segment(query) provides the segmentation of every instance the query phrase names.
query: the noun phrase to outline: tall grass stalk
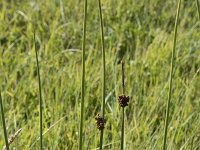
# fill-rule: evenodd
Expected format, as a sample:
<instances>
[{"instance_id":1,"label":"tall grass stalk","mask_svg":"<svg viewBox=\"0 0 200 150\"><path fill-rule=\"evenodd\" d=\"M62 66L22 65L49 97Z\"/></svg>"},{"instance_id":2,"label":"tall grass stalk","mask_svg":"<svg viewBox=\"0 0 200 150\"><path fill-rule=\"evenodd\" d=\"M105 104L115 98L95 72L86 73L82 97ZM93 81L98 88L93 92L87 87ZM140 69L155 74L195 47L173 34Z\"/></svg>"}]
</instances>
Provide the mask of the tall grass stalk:
<instances>
[{"instance_id":1,"label":"tall grass stalk","mask_svg":"<svg viewBox=\"0 0 200 150\"><path fill-rule=\"evenodd\" d=\"M163 146L163 150L166 150L167 132L168 133L169 117L169 113L171 105L172 89L173 79L173 75L175 60L175 55L176 45L177 33L177 29L179 17L180 12L181 0L179 0L178 3L176 18L175 23L174 34L173 47L171 59L171 66L170 73L169 88L168 96L166 115L165 125L164 136Z\"/></svg>"},{"instance_id":2,"label":"tall grass stalk","mask_svg":"<svg viewBox=\"0 0 200 150\"><path fill-rule=\"evenodd\" d=\"M80 126L79 135L80 133L79 140L79 150L82 150L83 140L82 141L83 137L83 120L84 114L83 116L84 110L84 104L85 88L85 50L86 34L86 29L87 13L87 0L84 0L84 16L83 31L83 36L82 51L82 77L81 92L81 111Z\"/></svg>"},{"instance_id":3,"label":"tall grass stalk","mask_svg":"<svg viewBox=\"0 0 200 150\"><path fill-rule=\"evenodd\" d=\"M121 150L125 149L124 148L124 106L122 109L122 123L121 136Z\"/></svg>"},{"instance_id":4,"label":"tall grass stalk","mask_svg":"<svg viewBox=\"0 0 200 150\"><path fill-rule=\"evenodd\" d=\"M6 149L9 150L9 145L7 135L6 126L4 114L3 105L1 93L1 90L0 92L0 105L1 111L2 121L4 133L4 137L6 146Z\"/></svg>"},{"instance_id":5,"label":"tall grass stalk","mask_svg":"<svg viewBox=\"0 0 200 150\"><path fill-rule=\"evenodd\" d=\"M197 9L198 13L199 21L200 19L200 9L199 0L196 0Z\"/></svg>"},{"instance_id":6,"label":"tall grass stalk","mask_svg":"<svg viewBox=\"0 0 200 150\"><path fill-rule=\"evenodd\" d=\"M101 33L102 49L102 70L103 68L102 77L102 116L104 120L105 112L105 71L106 73L105 64L105 49L104 36L103 21L102 13L101 4L101 0L98 0L99 6L99 13L100 19ZM100 150L102 150L103 142L103 131L105 130L101 130L100 139Z\"/></svg>"},{"instance_id":7,"label":"tall grass stalk","mask_svg":"<svg viewBox=\"0 0 200 150\"><path fill-rule=\"evenodd\" d=\"M121 137L121 150L125 149L124 148L124 107L122 107L122 122ZM122 95L125 95L125 90L124 75L124 62L123 61L121 62L122 66Z\"/></svg>"},{"instance_id":8,"label":"tall grass stalk","mask_svg":"<svg viewBox=\"0 0 200 150\"><path fill-rule=\"evenodd\" d=\"M40 72L40 68L38 58L38 52L36 44L36 36L35 38L36 34L34 29L34 45L36 57L37 69L38 82L39 92L39 107L40 117L39 115L40 119L39 123L40 125L40 150L42 150L42 143L43 145L42 140L43 140L42 135L42 91L41 87Z\"/></svg>"}]
</instances>

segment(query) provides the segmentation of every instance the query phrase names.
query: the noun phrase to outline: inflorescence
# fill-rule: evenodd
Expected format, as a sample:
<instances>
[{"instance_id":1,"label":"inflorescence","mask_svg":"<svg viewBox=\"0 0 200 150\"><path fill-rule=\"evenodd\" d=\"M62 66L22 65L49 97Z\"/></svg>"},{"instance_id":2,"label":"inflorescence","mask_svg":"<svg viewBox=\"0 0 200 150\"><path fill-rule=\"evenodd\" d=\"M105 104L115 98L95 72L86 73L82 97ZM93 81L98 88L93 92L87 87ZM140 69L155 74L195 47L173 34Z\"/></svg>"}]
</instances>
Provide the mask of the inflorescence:
<instances>
[{"instance_id":1,"label":"inflorescence","mask_svg":"<svg viewBox=\"0 0 200 150\"><path fill-rule=\"evenodd\" d=\"M123 94L122 96L121 94L118 98L119 105L122 107L128 106L129 100L129 96L127 96Z\"/></svg>"},{"instance_id":2,"label":"inflorescence","mask_svg":"<svg viewBox=\"0 0 200 150\"><path fill-rule=\"evenodd\" d=\"M104 127L105 123L105 119L98 114L95 116L96 124L96 125L99 130L103 130L105 126Z\"/></svg>"}]
</instances>

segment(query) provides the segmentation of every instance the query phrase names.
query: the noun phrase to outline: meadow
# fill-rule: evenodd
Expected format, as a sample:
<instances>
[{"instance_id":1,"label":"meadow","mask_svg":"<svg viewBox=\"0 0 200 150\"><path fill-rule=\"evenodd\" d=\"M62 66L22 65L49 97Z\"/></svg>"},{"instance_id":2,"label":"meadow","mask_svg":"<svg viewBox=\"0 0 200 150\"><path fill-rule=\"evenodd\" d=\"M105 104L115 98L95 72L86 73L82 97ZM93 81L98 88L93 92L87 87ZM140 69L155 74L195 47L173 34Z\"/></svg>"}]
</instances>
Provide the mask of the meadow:
<instances>
[{"instance_id":1,"label":"meadow","mask_svg":"<svg viewBox=\"0 0 200 150\"><path fill-rule=\"evenodd\" d=\"M1 92L8 138L21 128L21 132L11 145L9 149L39 149L40 126L38 76L35 48L38 49L38 54L40 69L43 110L43 149L64 149L71 150L78 149L80 132L79 133L81 105L82 61L83 28L84 16L84 1L76 0L0 0L0 88ZM105 117L106 121L103 139L103 149L110 150L120 150L121 130L121 109L118 102L118 96L122 94L121 68L120 59L124 59L125 87L125 93L130 97L129 104L125 109L124 122L125 120L124 149L129 150L159 150L163 148L163 144L170 77L171 59L173 47L174 29L178 0L108 0L102 0L102 11L104 26L105 60ZM179 16L174 64L171 105L169 112L169 122L167 138L167 150L200 150L200 18L197 8L196 0L182 0ZM90 149L94 150L99 148L100 131L96 127L95 116L101 112L102 98L102 63L101 28L100 23L98 1L88 0L86 37L85 44L85 96L82 150ZM0 149L5 145L2 120L0 116Z\"/></svg>"}]
</instances>

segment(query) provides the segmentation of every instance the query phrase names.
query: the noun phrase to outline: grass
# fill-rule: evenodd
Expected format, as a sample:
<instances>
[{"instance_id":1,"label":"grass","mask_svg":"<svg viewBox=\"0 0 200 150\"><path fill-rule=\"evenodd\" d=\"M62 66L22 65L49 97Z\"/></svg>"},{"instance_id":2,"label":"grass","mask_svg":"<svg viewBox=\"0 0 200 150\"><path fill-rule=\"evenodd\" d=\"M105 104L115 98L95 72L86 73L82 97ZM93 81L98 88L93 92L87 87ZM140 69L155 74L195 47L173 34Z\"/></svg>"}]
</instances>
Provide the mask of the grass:
<instances>
[{"instance_id":1,"label":"grass","mask_svg":"<svg viewBox=\"0 0 200 150\"><path fill-rule=\"evenodd\" d=\"M104 30L103 25L104 27L102 13L101 4L101 0L98 0L99 8L100 23L101 29L101 34L102 50L102 71L103 69L102 74L102 113L101 111L103 119L105 120L105 104L106 88L106 80L105 82L106 76L106 68L105 64L106 66L105 61L105 50L104 35ZM100 150L102 150L103 142L103 136L104 130L101 130L100 137Z\"/></svg>"},{"instance_id":2,"label":"grass","mask_svg":"<svg viewBox=\"0 0 200 150\"><path fill-rule=\"evenodd\" d=\"M122 108L122 123L121 136L121 150L124 150L124 108Z\"/></svg>"},{"instance_id":3,"label":"grass","mask_svg":"<svg viewBox=\"0 0 200 150\"><path fill-rule=\"evenodd\" d=\"M34 16L38 18L37 41L39 47L40 73L41 77L42 95L45 99L43 107L43 133L64 116L68 116L49 130L48 134L43 134L43 149L79 149L79 137L80 113L82 56L84 1L53 1L47 0L39 1L4 1L0 2L0 81L3 95L4 111L6 118L6 126L8 134L14 133L20 128L24 128L19 137L10 145L10 149L32 149L41 145L39 141L31 148L30 147L39 137L38 133L40 128L39 122L38 99L38 83L35 53L33 46L33 27L29 20ZM121 92L121 80L115 80L121 78L121 71L114 73L115 68L121 70L121 65L114 65L119 52L124 52L126 76L126 94L130 96L130 104L125 110L124 120L126 149L163 149L163 134L165 123L165 116L166 100L168 96L171 50L173 46L174 24L177 1L156 0L151 2L135 0L126 0L126 5L121 1L109 1L101 0L104 23L105 53L106 67L106 97L105 108L106 126L103 141L103 149L120 149L121 129L121 109L117 101L118 96ZM190 149L193 144L193 149L199 149L199 127L200 123L199 114L200 81L199 72L200 57L199 25L196 5L196 1L183 1L181 8L180 19L178 23L178 37L176 45L176 60L172 85L177 87L172 89L173 93L170 110L167 144L168 149ZM83 149L99 149L99 132L96 128L94 117L101 109L102 101L102 63L101 36L99 36L99 24L98 1L88 1L87 31L85 53L85 99L84 112ZM0 130L0 139L4 139L3 130ZM0 140L0 148L5 144L4 140ZM4 128L0 121L0 129Z\"/></svg>"},{"instance_id":4,"label":"grass","mask_svg":"<svg viewBox=\"0 0 200 150\"><path fill-rule=\"evenodd\" d=\"M121 150L123 150L125 148L124 143L125 145L124 140L125 133L124 132L125 128L124 126L124 122L125 114L124 116L125 110L124 110L125 108L124 107L128 106L129 100L129 96L126 96L125 93L125 79L124 62L125 61L121 60L122 67L121 71L122 69L122 95L119 96L118 99L119 104L122 110L122 123L121 127L122 125L121 132Z\"/></svg>"},{"instance_id":5,"label":"grass","mask_svg":"<svg viewBox=\"0 0 200 150\"><path fill-rule=\"evenodd\" d=\"M85 0L84 3L84 17L83 32L83 37L82 52L82 75L81 90L81 108L80 123L80 127L79 134L80 132L79 143L79 150L82 150L83 144L83 134L84 118L84 106L85 90L85 54L86 32L87 10L87 0Z\"/></svg>"},{"instance_id":6,"label":"grass","mask_svg":"<svg viewBox=\"0 0 200 150\"><path fill-rule=\"evenodd\" d=\"M197 10L199 19L200 21L200 9L199 2L200 1L196 0Z\"/></svg>"},{"instance_id":7,"label":"grass","mask_svg":"<svg viewBox=\"0 0 200 150\"><path fill-rule=\"evenodd\" d=\"M9 145L7 135L6 125L5 120L3 106L2 98L1 94L1 90L0 93L0 101L1 115L3 127L4 137L6 148L8 150L9 150Z\"/></svg>"},{"instance_id":8,"label":"grass","mask_svg":"<svg viewBox=\"0 0 200 150\"><path fill-rule=\"evenodd\" d=\"M124 150L124 107L122 107L122 122L121 137L121 150ZM124 76L124 64L123 59L121 63L122 65L122 70L121 68L122 72L122 95L125 95L125 83L124 79L125 81Z\"/></svg>"},{"instance_id":9,"label":"grass","mask_svg":"<svg viewBox=\"0 0 200 150\"><path fill-rule=\"evenodd\" d=\"M43 134L42 136L43 132L42 125L43 125L42 118L42 112L43 108L42 99L42 90L41 85L40 72L40 68L38 58L38 51L36 41L36 34L34 29L34 45L36 58L37 70L38 81L38 85L39 91L38 89L39 93L39 115L40 113L39 118L40 118L39 122L40 128L40 133L39 131L40 135L40 150L44 149L43 148L43 142L42 138L43 140Z\"/></svg>"},{"instance_id":10,"label":"grass","mask_svg":"<svg viewBox=\"0 0 200 150\"><path fill-rule=\"evenodd\" d=\"M170 73L169 86L168 101L167 100L166 115L165 128L164 135L163 150L166 150L167 149L166 145L167 139L168 128L169 122L169 116L171 104L172 91L173 81L173 76L175 63L176 45L177 34L178 24L179 16L180 12L181 0L179 0L178 3L176 18L175 23L174 34L173 47L171 59L171 68Z\"/></svg>"}]
</instances>

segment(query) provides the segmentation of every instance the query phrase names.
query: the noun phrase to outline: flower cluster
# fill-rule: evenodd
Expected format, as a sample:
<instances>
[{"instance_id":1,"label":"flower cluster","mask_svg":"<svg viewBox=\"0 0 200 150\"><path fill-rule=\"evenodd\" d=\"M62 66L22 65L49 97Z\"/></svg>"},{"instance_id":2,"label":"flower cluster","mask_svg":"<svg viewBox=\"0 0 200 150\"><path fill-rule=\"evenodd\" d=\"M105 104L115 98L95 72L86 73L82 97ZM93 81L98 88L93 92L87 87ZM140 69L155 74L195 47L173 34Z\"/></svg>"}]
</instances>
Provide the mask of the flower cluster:
<instances>
[{"instance_id":1,"label":"flower cluster","mask_svg":"<svg viewBox=\"0 0 200 150\"><path fill-rule=\"evenodd\" d=\"M103 117L101 117L98 113L95 117L97 127L99 130L103 130L104 128L105 121Z\"/></svg>"},{"instance_id":2,"label":"flower cluster","mask_svg":"<svg viewBox=\"0 0 200 150\"><path fill-rule=\"evenodd\" d=\"M123 94L124 95L120 95L118 98L119 105L122 107L128 106L129 98L129 96L127 96Z\"/></svg>"}]
</instances>

